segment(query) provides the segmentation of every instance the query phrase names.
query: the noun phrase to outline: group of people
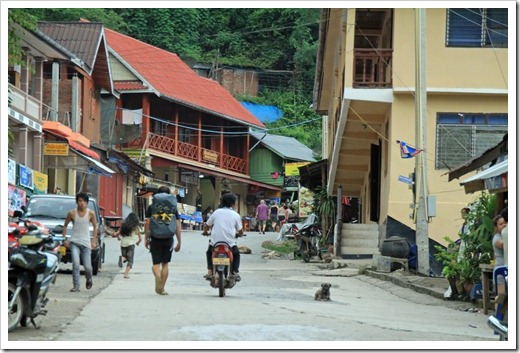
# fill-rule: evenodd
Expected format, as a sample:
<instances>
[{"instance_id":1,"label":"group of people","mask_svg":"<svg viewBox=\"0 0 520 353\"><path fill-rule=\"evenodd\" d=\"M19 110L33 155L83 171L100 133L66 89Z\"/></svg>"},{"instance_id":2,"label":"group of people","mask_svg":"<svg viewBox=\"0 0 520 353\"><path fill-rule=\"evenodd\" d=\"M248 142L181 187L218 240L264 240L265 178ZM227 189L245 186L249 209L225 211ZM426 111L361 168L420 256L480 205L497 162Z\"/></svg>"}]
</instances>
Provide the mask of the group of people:
<instances>
[{"instance_id":1,"label":"group of people","mask_svg":"<svg viewBox=\"0 0 520 353\"><path fill-rule=\"evenodd\" d=\"M269 207L264 200L260 200L260 202L256 209L255 217L258 222L258 229L260 234L265 234L268 219L271 223L272 231L279 231L280 227L289 219L290 211L290 207L286 204L278 205L277 201L273 200Z\"/></svg>"},{"instance_id":2,"label":"group of people","mask_svg":"<svg viewBox=\"0 0 520 353\"><path fill-rule=\"evenodd\" d=\"M181 220L176 205L176 199L167 186L161 186L153 197L152 203L147 209L145 214L144 235L144 247L150 250L152 261L152 271L155 281L155 292L160 295L168 295L165 288L169 272L169 265L173 253L181 250ZM73 225L71 239L64 245L70 247L73 265L73 287L70 292L80 292L80 257L84 267L86 280L86 289L92 288L93 280L91 257L91 250L97 246L97 223L94 211L88 209L89 195L81 192L76 195L76 208L68 212L64 225L63 236L67 234L67 226L71 221ZM207 250L207 271L206 278L212 275L212 261L211 256L214 244L222 241L229 244L233 252L232 275L239 281L240 254L234 237L243 235L241 217L234 209L237 198L235 194L229 193L222 196L222 207L213 212L207 212L204 228L204 234L209 235L209 230L213 228ZM132 212L126 217L119 230L112 235L121 241L121 254L118 260L118 264L121 269L126 262L124 278L129 278L129 273L133 266L135 249L142 242L140 221L136 213ZM90 224L94 225L93 237L91 240L89 228Z\"/></svg>"}]
</instances>

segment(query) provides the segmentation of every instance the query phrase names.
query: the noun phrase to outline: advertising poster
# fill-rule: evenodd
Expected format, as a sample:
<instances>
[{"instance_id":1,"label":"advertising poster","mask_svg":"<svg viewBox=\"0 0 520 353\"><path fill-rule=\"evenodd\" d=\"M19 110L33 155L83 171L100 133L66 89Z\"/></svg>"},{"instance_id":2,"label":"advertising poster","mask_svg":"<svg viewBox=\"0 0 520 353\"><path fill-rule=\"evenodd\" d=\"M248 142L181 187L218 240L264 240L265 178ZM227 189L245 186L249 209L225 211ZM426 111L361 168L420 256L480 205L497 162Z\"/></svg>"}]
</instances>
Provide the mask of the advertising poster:
<instances>
[{"instance_id":1,"label":"advertising poster","mask_svg":"<svg viewBox=\"0 0 520 353\"><path fill-rule=\"evenodd\" d=\"M33 177L34 193L39 194L43 194L47 193L48 183L48 177L46 174L38 172L39 171L33 171Z\"/></svg>"},{"instance_id":2,"label":"advertising poster","mask_svg":"<svg viewBox=\"0 0 520 353\"><path fill-rule=\"evenodd\" d=\"M16 185L16 162L10 159L8 159L8 183L14 185Z\"/></svg>"},{"instance_id":3,"label":"advertising poster","mask_svg":"<svg viewBox=\"0 0 520 353\"><path fill-rule=\"evenodd\" d=\"M24 190L19 189L12 185L8 185L8 194L9 204L8 208L9 214L11 217L15 210L21 210L21 206L25 206L26 204L26 194Z\"/></svg>"},{"instance_id":4,"label":"advertising poster","mask_svg":"<svg viewBox=\"0 0 520 353\"><path fill-rule=\"evenodd\" d=\"M19 185L27 188L32 190L34 188L33 183L33 173L32 169L26 167L20 164L19 169L20 174L19 177Z\"/></svg>"},{"instance_id":5,"label":"advertising poster","mask_svg":"<svg viewBox=\"0 0 520 353\"><path fill-rule=\"evenodd\" d=\"M304 218L308 216L312 212L312 208L314 199L314 193L310 190L304 187L300 187L299 191L299 195L298 206L299 206L298 215L300 218Z\"/></svg>"}]
</instances>

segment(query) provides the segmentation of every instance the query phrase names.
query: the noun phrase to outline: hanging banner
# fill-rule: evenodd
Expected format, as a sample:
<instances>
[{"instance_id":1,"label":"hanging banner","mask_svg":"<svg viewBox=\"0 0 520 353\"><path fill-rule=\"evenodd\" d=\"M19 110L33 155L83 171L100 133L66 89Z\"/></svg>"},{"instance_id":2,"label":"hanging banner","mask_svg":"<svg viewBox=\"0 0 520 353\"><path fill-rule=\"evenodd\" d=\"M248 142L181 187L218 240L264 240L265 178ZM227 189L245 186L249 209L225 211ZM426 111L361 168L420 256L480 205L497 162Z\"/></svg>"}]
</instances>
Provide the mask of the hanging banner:
<instances>
[{"instance_id":1,"label":"hanging banner","mask_svg":"<svg viewBox=\"0 0 520 353\"><path fill-rule=\"evenodd\" d=\"M23 165L19 165L19 185L27 188L32 190L33 188L33 170Z\"/></svg>"},{"instance_id":2,"label":"hanging banner","mask_svg":"<svg viewBox=\"0 0 520 353\"><path fill-rule=\"evenodd\" d=\"M16 163L14 160L8 159L8 183L14 185L16 185Z\"/></svg>"},{"instance_id":3,"label":"hanging banner","mask_svg":"<svg viewBox=\"0 0 520 353\"><path fill-rule=\"evenodd\" d=\"M296 162L294 163L286 163L285 166L285 176L299 176L299 170L298 168L308 164L311 162Z\"/></svg>"},{"instance_id":4,"label":"hanging banner","mask_svg":"<svg viewBox=\"0 0 520 353\"><path fill-rule=\"evenodd\" d=\"M46 174L38 172L39 171L33 171L33 178L34 190L33 190L35 194L43 194L47 193L48 183L48 177Z\"/></svg>"}]
</instances>

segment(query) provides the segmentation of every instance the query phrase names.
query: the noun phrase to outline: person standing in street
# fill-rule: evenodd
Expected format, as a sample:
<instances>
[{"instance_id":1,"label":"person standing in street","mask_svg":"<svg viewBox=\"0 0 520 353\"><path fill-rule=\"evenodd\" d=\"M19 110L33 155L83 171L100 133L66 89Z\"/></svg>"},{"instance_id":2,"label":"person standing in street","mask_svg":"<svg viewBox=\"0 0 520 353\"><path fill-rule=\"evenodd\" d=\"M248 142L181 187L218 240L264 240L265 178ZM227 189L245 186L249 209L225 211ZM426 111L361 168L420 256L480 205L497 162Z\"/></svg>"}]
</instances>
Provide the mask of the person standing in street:
<instances>
[{"instance_id":1,"label":"person standing in street","mask_svg":"<svg viewBox=\"0 0 520 353\"><path fill-rule=\"evenodd\" d=\"M155 290L158 295L169 295L165 290L165 286L169 273L169 263L171 259L173 251L178 252L181 246L181 224L179 214L177 208L177 200L175 196L170 193L170 189L165 186L161 186L153 197L152 204L146 209L145 234L145 247L150 250L153 264L152 269L155 279ZM174 233L177 239L177 243L174 249Z\"/></svg>"},{"instance_id":2,"label":"person standing in street","mask_svg":"<svg viewBox=\"0 0 520 353\"><path fill-rule=\"evenodd\" d=\"M87 208L89 197L87 193L81 192L76 195L76 201L77 207L69 211L64 223L62 236L66 238L67 227L70 222L73 222L72 234L69 241L65 241L65 246L70 248L73 267L73 288L69 291L74 292L80 292L80 257L83 264L86 280L86 288L90 290L93 284L93 275L91 259L91 250L96 248L97 244L97 233L98 225L94 211ZM90 238L90 234L89 227L92 222L93 228L93 239Z\"/></svg>"},{"instance_id":3,"label":"person standing in street","mask_svg":"<svg viewBox=\"0 0 520 353\"><path fill-rule=\"evenodd\" d=\"M259 205L257 206L256 213L256 218L259 224L259 233L261 234L265 234L266 222L268 217L269 211L269 209L264 200L261 200Z\"/></svg>"},{"instance_id":4,"label":"person standing in street","mask_svg":"<svg viewBox=\"0 0 520 353\"><path fill-rule=\"evenodd\" d=\"M118 265L121 269L126 262L126 267L124 275L124 278L129 278L129 273L133 266L133 263L135 251L135 246L139 246L141 240L141 231L139 218L135 212L131 212L124 221L118 231L112 235L116 237L120 240L121 254L118 260Z\"/></svg>"},{"instance_id":5,"label":"person standing in street","mask_svg":"<svg viewBox=\"0 0 520 353\"><path fill-rule=\"evenodd\" d=\"M211 281L213 273L212 258L213 246L218 242L225 242L230 246L233 254L233 260L231 266L231 274L230 278L234 277L236 282L240 281L239 269L240 263L240 252L236 243L235 236L243 236L243 229L240 215L234 209L237 198L233 193L227 193L222 196L222 207L216 210L208 219L204 226L204 230L202 234L205 236L210 235L210 239L209 245L206 254L208 273L203 277L207 280ZM210 234L209 235L210 228L213 228Z\"/></svg>"}]
</instances>

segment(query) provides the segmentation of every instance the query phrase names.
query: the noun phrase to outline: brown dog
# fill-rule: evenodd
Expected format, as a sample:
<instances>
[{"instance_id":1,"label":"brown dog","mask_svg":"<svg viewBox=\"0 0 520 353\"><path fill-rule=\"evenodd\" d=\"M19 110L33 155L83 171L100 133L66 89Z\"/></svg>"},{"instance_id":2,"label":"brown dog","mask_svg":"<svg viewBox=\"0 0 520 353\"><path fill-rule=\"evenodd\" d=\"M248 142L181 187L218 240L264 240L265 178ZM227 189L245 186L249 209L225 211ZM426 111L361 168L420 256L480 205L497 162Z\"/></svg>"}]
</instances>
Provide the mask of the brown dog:
<instances>
[{"instance_id":1,"label":"brown dog","mask_svg":"<svg viewBox=\"0 0 520 353\"><path fill-rule=\"evenodd\" d=\"M321 285L321 289L318 290L315 295L315 300L324 301L330 301L330 290L331 284L329 283L324 283Z\"/></svg>"}]
</instances>

